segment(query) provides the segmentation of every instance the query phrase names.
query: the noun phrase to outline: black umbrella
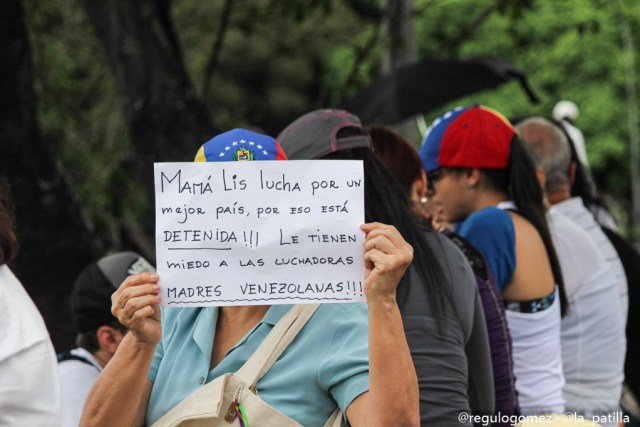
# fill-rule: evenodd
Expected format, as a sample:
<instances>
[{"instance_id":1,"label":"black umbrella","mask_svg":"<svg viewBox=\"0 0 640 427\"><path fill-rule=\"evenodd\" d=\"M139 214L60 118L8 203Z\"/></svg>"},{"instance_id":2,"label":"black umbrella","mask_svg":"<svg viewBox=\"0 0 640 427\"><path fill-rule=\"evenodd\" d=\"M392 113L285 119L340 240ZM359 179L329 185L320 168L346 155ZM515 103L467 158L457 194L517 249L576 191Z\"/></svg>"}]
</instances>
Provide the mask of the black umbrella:
<instances>
[{"instance_id":1,"label":"black umbrella","mask_svg":"<svg viewBox=\"0 0 640 427\"><path fill-rule=\"evenodd\" d=\"M510 64L497 59L487 58L464 60L436 60L426 59L412 64L399 67L367 87L345 102L342 108L359 116L364 124L375 123L386 125L393 124L415 115L428 112L454 100L476 92L496 87L513 79L518 80L532 103L538 103L538 99L529 86L523 71Z\"/></svg>"}]
</instances>

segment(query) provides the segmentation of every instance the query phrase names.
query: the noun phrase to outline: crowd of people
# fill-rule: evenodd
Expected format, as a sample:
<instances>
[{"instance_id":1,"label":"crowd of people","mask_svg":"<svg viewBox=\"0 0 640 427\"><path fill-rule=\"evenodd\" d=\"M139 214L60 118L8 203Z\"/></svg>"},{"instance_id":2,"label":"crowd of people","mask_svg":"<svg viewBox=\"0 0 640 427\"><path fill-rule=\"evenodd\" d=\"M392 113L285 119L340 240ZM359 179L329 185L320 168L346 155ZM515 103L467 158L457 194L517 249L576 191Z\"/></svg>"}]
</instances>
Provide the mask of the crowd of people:
<instances>
[{"instance_id":1,"label":"crowd of people","mask_svg":"<svg viewBox=\"0 0 640 427\"><path fill-rule=\"evenodd\" d=\"M378 125L363 126L358 117L344 110L312 110L291 123L275 138L239 128L216 136L197 149L196 162L233 161L216 155L234 140L258 140L268 160L360 160L364 168L365 221L363 249L366 303L161 308L157 273L152 265L134 251L108 254L85 268L76 281L70 306L78 333L76 349L55 356L40 314L6 264L16 255L17 243L11 224L10 191L2 187L0 210L0 317L3 327L0 349L0 425L129 426L225 425L306 426L406 426L513 425L522 418L574 414L574 421L594 421L603 426L638 425L639 346L635 332L639 258L637 251L615 230L615 223L597 198L583 147L576 149L561 107L557 119L534 116L509 120L489 107L475 105L449 110L431 124L418 151L394 130ZM573 425L566 415L559 425Z\"/></svg>"}]
</instances>

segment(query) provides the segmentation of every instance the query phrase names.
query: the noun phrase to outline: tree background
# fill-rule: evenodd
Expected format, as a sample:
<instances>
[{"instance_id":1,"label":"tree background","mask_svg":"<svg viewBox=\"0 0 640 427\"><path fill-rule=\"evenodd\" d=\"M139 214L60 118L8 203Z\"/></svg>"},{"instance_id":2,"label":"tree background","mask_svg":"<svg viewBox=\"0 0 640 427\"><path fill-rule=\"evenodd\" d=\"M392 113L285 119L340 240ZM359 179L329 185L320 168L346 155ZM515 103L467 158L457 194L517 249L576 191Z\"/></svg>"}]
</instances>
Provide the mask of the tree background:
<instances>
[{"instance_id":1,"label":"tree background","mask_svg":"<svg viewBox=\"0 0 640 427\"><path fill-rule=\"evenodd\" d=\"M633 0L574 0L566 3L537 0L249 0L200 1L142 0L5 0L13 8L0 15L6 35L0 42L6 50L22 37L31 67L11 69L2 87L30 105L29 132L0 136L0 175L8 177L16 195L16 226L23 248L13 268L41 308L59 351L74 345L66 307L73 279L89 260L109 250L134 249L154 260L152 170L153 161L189 161L201 144L217 132L237 127L255 128L274 136L293 119L315 108L335 107L393 66L404 45L393 32L412 24L412 48L417 58L448 58L497 57L523 69L541 102L533 106L515 81L424 113L427 124L452 106L480 102L512 117L534 114L550 116L553 107L560 98L574 101L582 111L576 125L583 131L594 177L625 234L631 198L628 108L622 22L628 23L634 46L640 44L640 4ZM11 129L27 117L9 101L2 103L3 129ZM64 190L49 197L49 204L35 193L39 182L54 175ZM65 213L43 216L45 206L54 207ZM59 228L72 244L65 246L55 230ZM392 15L401 2L403 16ZM35 152L44 159L35 163Z\"/></svg>"}]
</instances>

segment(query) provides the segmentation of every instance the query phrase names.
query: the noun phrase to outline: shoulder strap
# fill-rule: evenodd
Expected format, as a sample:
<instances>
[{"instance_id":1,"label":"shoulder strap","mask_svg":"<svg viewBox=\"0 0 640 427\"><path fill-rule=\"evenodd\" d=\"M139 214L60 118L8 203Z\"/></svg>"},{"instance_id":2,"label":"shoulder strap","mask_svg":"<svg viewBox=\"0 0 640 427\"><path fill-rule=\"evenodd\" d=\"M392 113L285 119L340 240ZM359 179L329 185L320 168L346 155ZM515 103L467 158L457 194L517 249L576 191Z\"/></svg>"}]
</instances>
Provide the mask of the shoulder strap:
<instances>
[{"instance_id":1,"label":"shoulder strap","mask_svg":"<svg viewBox=\"0 0 640 427\"><path fill-rule=\"evenodd\" d=\"M95 368L95 367L90 361L83 357L71 354L70 352L63 352L57 354L57 359L58 363L71 360L78 361L85 363Z\"/></svg>"},{"instance_id":2,"label":"shoulder strap","mask_svg":"<svg viewBox=\"0 0 640 427\"><path fill-rule=\"evenodd\" d=\"M490 280L489 273L487 267L486 261L481 253L463 237L451 231L443 232L462 252L465 257L469 262L475 275L485 281Z\"/></svg>"},{"instance_id":3,"label":"shoulder strap","mask_svg":"<svg viewBox=\"0 0 640 427\"><path fill-rule=\"evenodd\" d=\"M254 353L240 369L235 374L253 388L262 377L271 367L283 352L294 339L318 308L319 304L306 304L304 305L295 305L281 318Z\"/></svg>"},{"instance_id":4,"label":"shoulder strap","mask_svg":"<svg viewBox=\"0 0 640 427\"><path fill-rule=\"evenodd\" d=\"M496 207L500 209L510 211L517 212L517 208L514 202L512 201L504 201L499 203Z\"/></svg>"},{"instance_id":5,"label":"shoulder strap","mask_svg":"<svg viewBox=\"0 0 640 427\"><path fill-rule=\"evenodd\" d=\"M337 408L332 414L325 424L324 423L324 427L340 427L343 425L343 421L345 420L339 408Z\"/></svg>"}]
</instances>

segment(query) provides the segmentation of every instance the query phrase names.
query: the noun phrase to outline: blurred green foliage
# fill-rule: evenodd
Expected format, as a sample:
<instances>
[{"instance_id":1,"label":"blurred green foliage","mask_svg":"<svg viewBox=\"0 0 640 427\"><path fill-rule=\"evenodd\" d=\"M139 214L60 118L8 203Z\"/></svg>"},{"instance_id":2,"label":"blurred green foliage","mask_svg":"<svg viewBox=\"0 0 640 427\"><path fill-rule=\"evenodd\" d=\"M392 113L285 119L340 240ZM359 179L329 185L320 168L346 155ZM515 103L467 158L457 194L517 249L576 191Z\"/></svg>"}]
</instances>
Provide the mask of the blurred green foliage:
<instances>
[{"instance_id":1,"label":"blurred green foliage","mask_svg":"<svg viewBox=\"0 0 640 427\"><path fill-rule=\"evenodd\" d=\"M585 134L587 150L597 182L623 212L629 207L629 146L624 66L620 28L620 12L628 20L637 49L640 44L640 3L633 0L608 1L602 0L546 1L537 0L416 0L414 16L419 57L466 58L481 56L500 57L524 70L541 103L532 105L516 82L442 106L438 111L425 112L427 123L452 106L478 102L499 110L508 117L537 114L550 116L554 104L561 99L573 100L582 111L576 124ZM384 4L381 0L328 0L318 1L237 0L230 3L227 27L211 77L211 86L205 100L216 127L223 129L241 126L259 128L275 136L289 121L312 109L335 106L344 98L379 77L387 44L380 18ZM137 185L121 172L133 153L110 67L78 0L24 0L34 57L40 123L46 140L56 152L61 166L101 237L115 248L120 244L118 225L125 204L135 212L144 212L144 206L137 206ZM224 1L210 2L184 0L172 3L172 20L183 54L184 64L197 94L202 97L206 65L212 54L223 18Z\"/></svg>"},{"instance_id":2,"label":"blurred green foliage","mask_svg":"<svg viewBox=\"0 0 640 427\"><path fill-rule=\"evenodd\" d=\"M56 153L60 169L66 175L100 236L118 247L120 238L115 225L121 212L121 206L125 203L135 206L135 200L131 191L137 186L123 174L121 165L133 156L113 79L101 46L93 35L83 10L78 1L53 1L25 0L24 8L31 41L40 125L45 139Z\"/></svg>"}]
</instances>

